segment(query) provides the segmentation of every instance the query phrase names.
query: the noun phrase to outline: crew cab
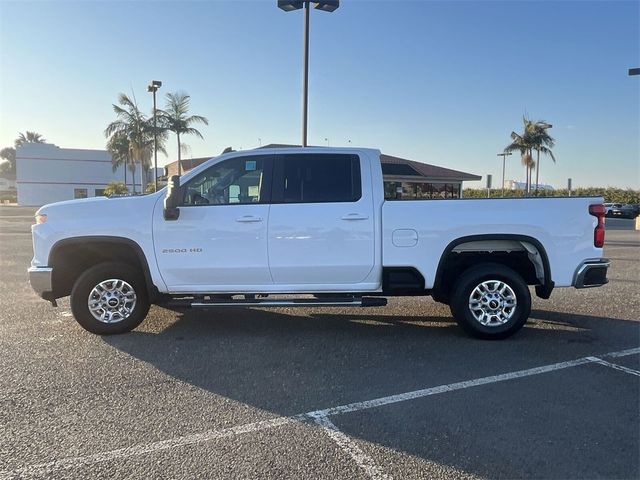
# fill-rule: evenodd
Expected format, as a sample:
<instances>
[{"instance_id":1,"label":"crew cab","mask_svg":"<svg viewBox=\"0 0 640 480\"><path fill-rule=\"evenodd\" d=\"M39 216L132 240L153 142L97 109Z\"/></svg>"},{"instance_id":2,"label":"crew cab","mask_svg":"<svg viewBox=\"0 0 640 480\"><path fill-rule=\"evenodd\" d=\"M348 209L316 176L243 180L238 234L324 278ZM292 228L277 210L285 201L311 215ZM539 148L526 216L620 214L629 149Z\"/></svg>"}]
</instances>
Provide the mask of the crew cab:
<instances>
[{"instance_id":1,"label":"crew cab","mask_svg":"<svg viewBox=\"0 0 640 480\"><path fill-rule=\"evenodd\" d=\"M537 296L548 299L555 287L595 287L607 283L608 260L603 257L605 208L600 197L419 200L385 200L379 150L313 147L232 152L213 158L181 177L173 176L166 189L144 196L81 199L50 204L38 209L32 230L34 254L29 271L31 285L40 296L56 305L56 299L70 295L72 314L83 328L98 335L131 331L143 321L152 303L180 308L311 306L385 306L388 296L431 295L436 301L449 304L454 318L469 335L482 338L505 338L522 328L531 311L531 285Z\"/></svg>"}]
</instances>

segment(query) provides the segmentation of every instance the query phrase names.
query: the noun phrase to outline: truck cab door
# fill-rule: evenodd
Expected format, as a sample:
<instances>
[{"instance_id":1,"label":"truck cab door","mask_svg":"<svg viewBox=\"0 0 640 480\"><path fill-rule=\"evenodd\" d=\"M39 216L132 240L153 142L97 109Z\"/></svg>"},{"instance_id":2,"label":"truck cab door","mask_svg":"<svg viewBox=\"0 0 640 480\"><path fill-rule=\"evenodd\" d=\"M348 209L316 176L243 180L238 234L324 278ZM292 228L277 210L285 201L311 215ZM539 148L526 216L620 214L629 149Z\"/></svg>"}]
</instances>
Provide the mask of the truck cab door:
<instances>
[{"instance_id":1,"label":"truck cab door","mask_svg":"<svg viewBox=\"0 0 640 480\"><path fill-rule=\"evenodd\" d=\"M298 289L309 291L344 291L360 289L367 280L374 268L375 232L370 166L357 155L345 153L293 153L278 155L275 160L272 201L269 223L269 259L271 275L276 285L307 286Z\"/></svg>"},{"instance_id":2,"label":"truck cab door","mask_svg":"<svg viewBox=\"0 0 640 480\"><path fill-rule=\"evenodd\" d=\"M179 216L177 220L164 220L161 209L154 217L154 245L157 262L162 276L170 292L200 292L241 291L272 284L268 263L267 232L273 155L260 155L240 156L218 162L185 182L182 187L183 197L179 207Z\"/></svg>"}]
</instances>

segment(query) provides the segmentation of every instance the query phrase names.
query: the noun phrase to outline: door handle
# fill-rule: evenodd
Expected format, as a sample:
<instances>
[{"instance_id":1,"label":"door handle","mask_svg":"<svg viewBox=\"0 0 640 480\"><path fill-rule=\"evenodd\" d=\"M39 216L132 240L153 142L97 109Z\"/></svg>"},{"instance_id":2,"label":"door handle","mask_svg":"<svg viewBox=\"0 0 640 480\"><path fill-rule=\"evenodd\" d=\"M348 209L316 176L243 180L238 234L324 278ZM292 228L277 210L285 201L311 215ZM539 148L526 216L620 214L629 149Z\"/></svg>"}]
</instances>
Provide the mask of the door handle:
<instances>
[{"instance_id":1,"label":"door handle","mask_svg":"<svg viewBox=\"0 0 640 480\"><path fill-rule=\"evenodd\" d=\"M237 222L244 223L251 223L262 222L263 219L260 217L258 217L250 215L246 215L236 219Z\"/></svg>"},{"instance_id":2,"label":"door handle","mask_svg":"<svg viewBox=\"0 0 640 480\"><path fill-rule=\"evenodd\" d=\"M363 215L358 213L351 213L341 217L342 220L350 221L361 220L367 220L369 217L367 215Z\"/></svg>"}]
</instances>

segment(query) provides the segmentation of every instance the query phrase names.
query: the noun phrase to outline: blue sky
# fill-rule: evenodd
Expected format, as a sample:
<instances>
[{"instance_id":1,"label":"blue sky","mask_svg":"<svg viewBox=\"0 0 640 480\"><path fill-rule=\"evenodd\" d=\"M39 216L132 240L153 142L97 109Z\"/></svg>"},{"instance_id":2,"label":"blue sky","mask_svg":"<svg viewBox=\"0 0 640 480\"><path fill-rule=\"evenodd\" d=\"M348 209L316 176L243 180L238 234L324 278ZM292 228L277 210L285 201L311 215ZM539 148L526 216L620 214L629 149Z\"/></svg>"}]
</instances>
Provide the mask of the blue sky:
<instances>
[{"instance_id":1,"label":"blue sky","mask_svg":"<svg viewBox=\"0 0 640 480\"><path fill-rule=\"evenodd\" d=\"M570 176L577 186L595 185L640 188L640 77L628 77L627 68L640 66L640 2L518 1L373 1L343 0L335 13L312 11L310 77L309 144L343 145L376 147L390 154L483 175L491 173L499 183L502 162L496 155L508 143L511 130L520 130L522 113L552 123L557 165L544 158L540 180L563 187ZM201 129L205 139L185 138L194 157L218 154L227 146L252 148L261 143L300 143L302 13L277 10L275 0L241 1L126 2L122 1L38 2L0 2L0 147L10 146L19 131L35 130L60 147L104 148L103 129L113 118L111 106L119 92L134 92L142 109L151 112L151 98L144 88L151 78L164 81L160 93L185 89L192 97L192 112L209 117L210 125ZM525 178L518 157L508 158L507 178ZM169 144L170 159L175 159L175 138Z\"/></svg>"}]
</instances>

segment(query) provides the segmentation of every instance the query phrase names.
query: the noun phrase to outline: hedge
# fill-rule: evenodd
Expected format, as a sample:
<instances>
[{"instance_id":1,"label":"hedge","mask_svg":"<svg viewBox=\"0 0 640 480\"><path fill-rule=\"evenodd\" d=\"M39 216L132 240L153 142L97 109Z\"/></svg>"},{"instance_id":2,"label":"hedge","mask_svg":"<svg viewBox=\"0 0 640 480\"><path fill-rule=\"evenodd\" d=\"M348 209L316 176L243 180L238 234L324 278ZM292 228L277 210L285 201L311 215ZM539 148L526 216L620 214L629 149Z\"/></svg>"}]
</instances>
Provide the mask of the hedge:
<instances>
[{"instance_id":1,"label":"hedge","mask_svg":"<svg viewBox=\"0 0 640 480\"><path fill-rule=\"evenodd\" d=\"M603 196L606 203L640 204L640 190L624 189L608 187L608 188L589 187L585 188L578 188L572 189L571 196ZM472 189L468 188L463 190L463 197L468 198L487 198L487 189ZM538 196L569 196L568 189L559 189L557 190L538 190ZM504 197L523 197L525 195L523 190L505 190ZM503 197L501 189L492 189L490 193L491 198ZM535 196L535 192L532 192L532 196Z\"/></svg>"}]
</instances>

